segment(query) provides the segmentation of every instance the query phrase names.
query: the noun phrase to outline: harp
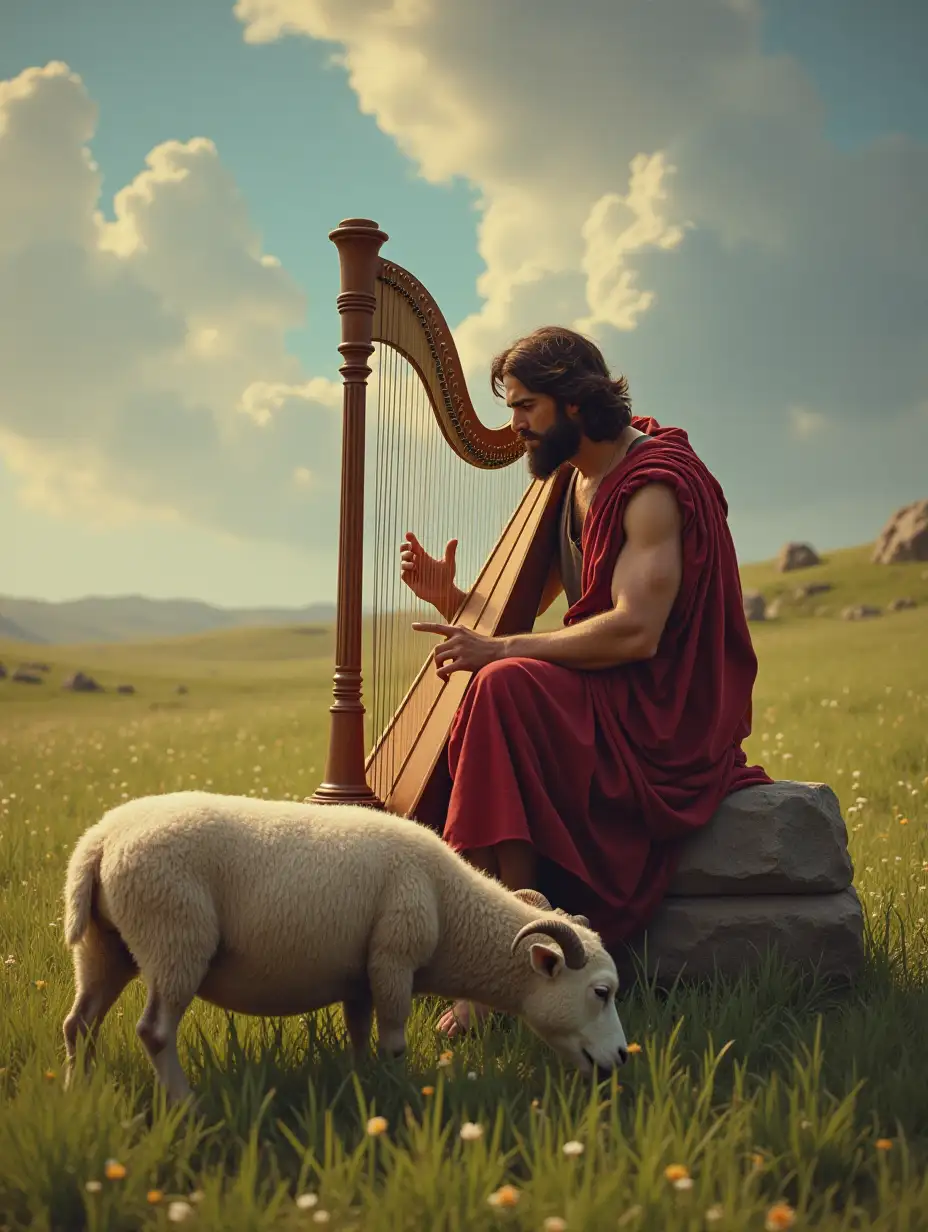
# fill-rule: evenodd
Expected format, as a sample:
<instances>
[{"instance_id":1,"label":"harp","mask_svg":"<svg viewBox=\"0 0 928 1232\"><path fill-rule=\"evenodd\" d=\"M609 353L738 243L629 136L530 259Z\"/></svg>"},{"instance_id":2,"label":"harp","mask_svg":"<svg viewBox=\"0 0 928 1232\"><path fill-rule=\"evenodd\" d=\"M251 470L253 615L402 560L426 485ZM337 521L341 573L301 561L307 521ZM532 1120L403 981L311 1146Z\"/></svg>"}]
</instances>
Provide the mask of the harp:
<instances>
[{"instance_id":1,"label":"harp","mask_svg":"<svg viewBox=\"0 0 928 1232\"><path fill-rule=\"evenodd\" d=\"M343 391L335 665L326 769L312 800L365 804L419 820L441 830L451 784L447 761L447 737L472 677L460 671L441 681L430 658L435 638L409 630L413 619L443 620L430 606L418 602L400 578L399 543L405 531L412 530L432 556L442 557L446 538L459 538L458 567L470 570L455 580L464 597L446 622L496 636L532 630L556 545L557 519L565 478L560 472L543 481L532 479L521 464L525 448L505 424L496 428L481 421L470 397L454 340L437 303L418 279L379 252L388 237L374 221L354 218L342 221L328 236L338 249ZM362 654L369 661L375 702L369 713L362 692ZM367 612L364 603L365 570L373 557L374 596ZM375 402L369 381L375 343L380 347ZM376 434L367 432L372 412L376 414Z\"/></svg>"}]
</instances>

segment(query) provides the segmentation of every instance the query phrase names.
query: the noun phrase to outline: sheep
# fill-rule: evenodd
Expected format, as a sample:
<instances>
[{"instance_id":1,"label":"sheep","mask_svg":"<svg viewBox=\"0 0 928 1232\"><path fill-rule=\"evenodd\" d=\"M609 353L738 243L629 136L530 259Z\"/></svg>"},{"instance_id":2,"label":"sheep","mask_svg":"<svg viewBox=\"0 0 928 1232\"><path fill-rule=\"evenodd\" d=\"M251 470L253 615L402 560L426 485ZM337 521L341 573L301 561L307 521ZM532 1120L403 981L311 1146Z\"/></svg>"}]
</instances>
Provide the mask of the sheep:
<instances>
[{"instance_id":1,"label":"sheep","mask_svg":"<svg viewBox=\"0 0 928 1232\"><path fill-rule=\"evenodd\" d=\"M80 837L70 857L65 882L65 941L72 951L76 996L63 1028L70 1085L81 1037L89 1063L99 1025L131 979L140 974L149 994L136 1031L170 1103L181 1103L192 1094L178 1057L176 1034L183 1015L196 996L229 1012L272 1017L304 1014L341 1001L350 1045L356 1059L369 1049L375 1011L380 1055L402 1058L413 996L427 994L485 1004L498 1011L519 1017L566 1062L586 1075L615 1069L627 1061L627 1041L616 1007L618 980L615 964L586 918L556 911L533 889L514 892L472 865L423 824L360 805L267 800L192 790L135 798L108 811Z\"/></svg>"}]
</instances>

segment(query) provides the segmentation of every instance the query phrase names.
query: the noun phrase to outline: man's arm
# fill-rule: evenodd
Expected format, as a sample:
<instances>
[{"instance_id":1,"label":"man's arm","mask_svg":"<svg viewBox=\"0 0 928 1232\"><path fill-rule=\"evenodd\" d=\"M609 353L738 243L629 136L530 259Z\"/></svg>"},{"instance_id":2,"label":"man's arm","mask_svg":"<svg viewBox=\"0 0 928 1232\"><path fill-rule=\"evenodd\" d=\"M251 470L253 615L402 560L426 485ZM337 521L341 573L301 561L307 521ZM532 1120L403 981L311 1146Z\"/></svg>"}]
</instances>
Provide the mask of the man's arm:
<instances>
[{"instance_id":1,"label":"man's arm","mask_svg":"<svg viewBox=\"0 0 928 1232\"><path fill-rule=\"evenodd\" d=\"M612 581L613 609L564 629L500 638L499 657L528 657L588 670L599 670L654 656L680 586L682 574L681 512L671 489L663 484L648 484L629 501L624 518L626 539L615 568Z\"/></svg>"}]
</instances>

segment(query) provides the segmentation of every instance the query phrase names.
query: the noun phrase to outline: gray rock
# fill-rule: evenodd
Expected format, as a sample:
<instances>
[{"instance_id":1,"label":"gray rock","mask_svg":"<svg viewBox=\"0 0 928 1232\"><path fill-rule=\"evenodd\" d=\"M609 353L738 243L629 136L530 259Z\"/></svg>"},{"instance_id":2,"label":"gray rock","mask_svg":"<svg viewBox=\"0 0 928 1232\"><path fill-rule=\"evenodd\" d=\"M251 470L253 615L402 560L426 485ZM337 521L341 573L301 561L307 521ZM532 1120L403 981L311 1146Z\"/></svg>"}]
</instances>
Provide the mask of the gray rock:
<instances>
[{"instance_id":1,"label":"gray rock","mask_svg":"<svg viewBox=\"0 0 928 1232\"><path fill-rule=\"evenodd\" d=\"M862 604L846 608L841 612L842 619L854 621L871 619L882 616L882 609L873 605Z\"/></svg>"},{"instance_id":2,"label":"gray rock","mask_svg":"<svg viewBox=\"0 0 928 1232\"><path fill-rule=\"evenodd\" d=\"M836 795L828 785L786 780L747 788L728 796L705 827L685 840L677 871L669 889L670 896L805 894L809 895L834 893L845 889L853 881L853 865L849 854L847 830Z\"/></svg>"},{"instance_id":3,"label":"gray rock","mask_svg":"<svg viewBox=\"0 0 928 1232\"><path fill-rule=\"evenodd\" d=\"M830 592L833 588L832 583L828 582L817 582L798 587L794 591L794 598L800 601L816 595Z\"/></svg>"},{"instance_id":4,"label":"gray rock","mask_svg":"<svg viewBox=\"0 0 928 1232\"><path fill-rule=\"evenodd\" d=\"M897 510L890 518L881 533L874 548L872 559L875 563L887 564L903 562L928 560L928 499L922 499L911 503Z\"/></svg>"},{"instance_id":5,"label":"gray rock","mask_svg":"<svg viewBox=\"0 0 928 1232\"><path fill-rule=\"evenodd\" d=\"M780 958L810 973L843 983L852 983L862 968L864 956L862 907L853 885L838 893L819 895L677 898L665 900L643 936L615 953L622 982L636 978L635 959L658 985L666 986L679 977L683 981L711 978L715 973L732 978L755 971L766 959L768 950L775 950Z\"/></svg>"},{"instance_id":6,"label":"gray rock","mask_svg":"<svg viewBox=\"0 0 928 1232\"><path fill-rule=\"evenodd\" d=\"M28 684L41 684L45 681L43 677L33 672L27 670L22 666L18 666L10 676L12 682Z\"/></svg>"},{"instance_id":7,"label":"gray rock","mask_svg":"<svg viewBox=\"0 0 928 1232\"><path fill-rule=\"evenodd\" d=\"M782 572L811 567L821 563L821 559L818 554L810 544L799 542L787 542L781 549L777 559L777 569Z\"/></svg>"},{"instance_id":8,"label":"gray rock","mask_svg":"<svg viewBox=\"0 0 928 1232\"><path fill-rule=\"evenodd\" d=\"M888 609L891 612L896 612L913 609L918 605L912 597L900 597L895 599L889 604Z\"/></svg>"},{"instance_id":9,"label":"gray rock","mask_svg":"<svg viewBox=\"0 0 928 1232\"><path fill-rule=\"evenodd\" d=\"M62 689L77 692L90 692L103 691L102 686L93 678L81 671L77 671L67 678L61 685Z\"/></svg>"},{"instance_id":10,"label":"gray rock","mask_svg":"<svg viewBox=\"0 0 928 1232\"><path fill-rule=\"evenodd\" d=\"M748 621L761 621L765 619L766 613L766 602L762 593L758 591L746 591L743 595L743 605L745 617Z\"/></svg>"}]
</instances>

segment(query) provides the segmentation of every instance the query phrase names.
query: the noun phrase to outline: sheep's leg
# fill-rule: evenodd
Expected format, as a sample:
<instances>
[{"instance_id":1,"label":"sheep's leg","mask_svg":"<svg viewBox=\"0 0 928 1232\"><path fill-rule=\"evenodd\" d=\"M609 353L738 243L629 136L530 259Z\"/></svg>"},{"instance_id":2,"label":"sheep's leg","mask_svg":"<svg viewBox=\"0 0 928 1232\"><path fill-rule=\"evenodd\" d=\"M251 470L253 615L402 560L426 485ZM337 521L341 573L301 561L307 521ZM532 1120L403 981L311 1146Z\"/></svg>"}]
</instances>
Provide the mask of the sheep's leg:
<instances>
[{"instance_id":1,"label":"sheep's leg","mask_svg":"<svg viewBox=\"0 0 928 1232\"><path fill-rule=\"evenodd\" d=\"M369 974L374 1006L377 1017L380 1053L399 1058L406 1052L406 1023L412 1009L413 981L413 969L409 962L388 954L378 954L370 959Z\"/></svg>"},{"instance_id":2,"label":"sheep's leg","mask_svg":"<svg viewBox=\"0 0 928 1232\"><path fill-rule=\"evenodd\" d=\"M182 1104L192 1093L180 1061L177 1048L177 1033L181 1020L193 997L183 1001L175 997L167 999L158 990L157 985L153 984L149 988L149 995L141 1017L137 1025L137 1031L158 1078L166 1089L169 1102Z\"/></svg>"},{"instance_id":3,"label":"sheep's leg","mask_svg":"<svg viewBox=\"0 0 928 1232\"><path fill-rule=\"evenodd\" d=\"M131 918L136 930L135 936L127 936L148 989L148 998L136 1030L157 1076L165 1088L170 1102L181 1103L192 1094L179 1059L177 1048L177 1032L184 1014L202 985L220 941L219 926L212 900L193 876L169 879L165 873L163 878L153 877L134 886Z\"/></svg>"},{"instance_id":4,"label":"sheep's leg","mask_svg":"<svg viewBox=\"0 0 928 1232\"><path fill-rule=\"evenodd\" d=\"M367 987L343 999L343 1014L349 1038L355 1057L359 1059L369 1050L372 1025L373 1003L370 989Z\"/></svg>"},{"instance_id":5,"label":"sheep's leg","mask_svg":"<svg viewBox=\"0 0 928 1232\"><path fill-rule=\"evenodd\" d=\"M117 934L103 931L94 923L73 951L76 997L62 1027L67 1056L64 1087L70 1087L76 1069L78 1042L84 1040L84 1070L88 1069L95 1058L97 1033L105 1017L129 982L138 972L131 955Z\"/></svg>"}]
</instances>

